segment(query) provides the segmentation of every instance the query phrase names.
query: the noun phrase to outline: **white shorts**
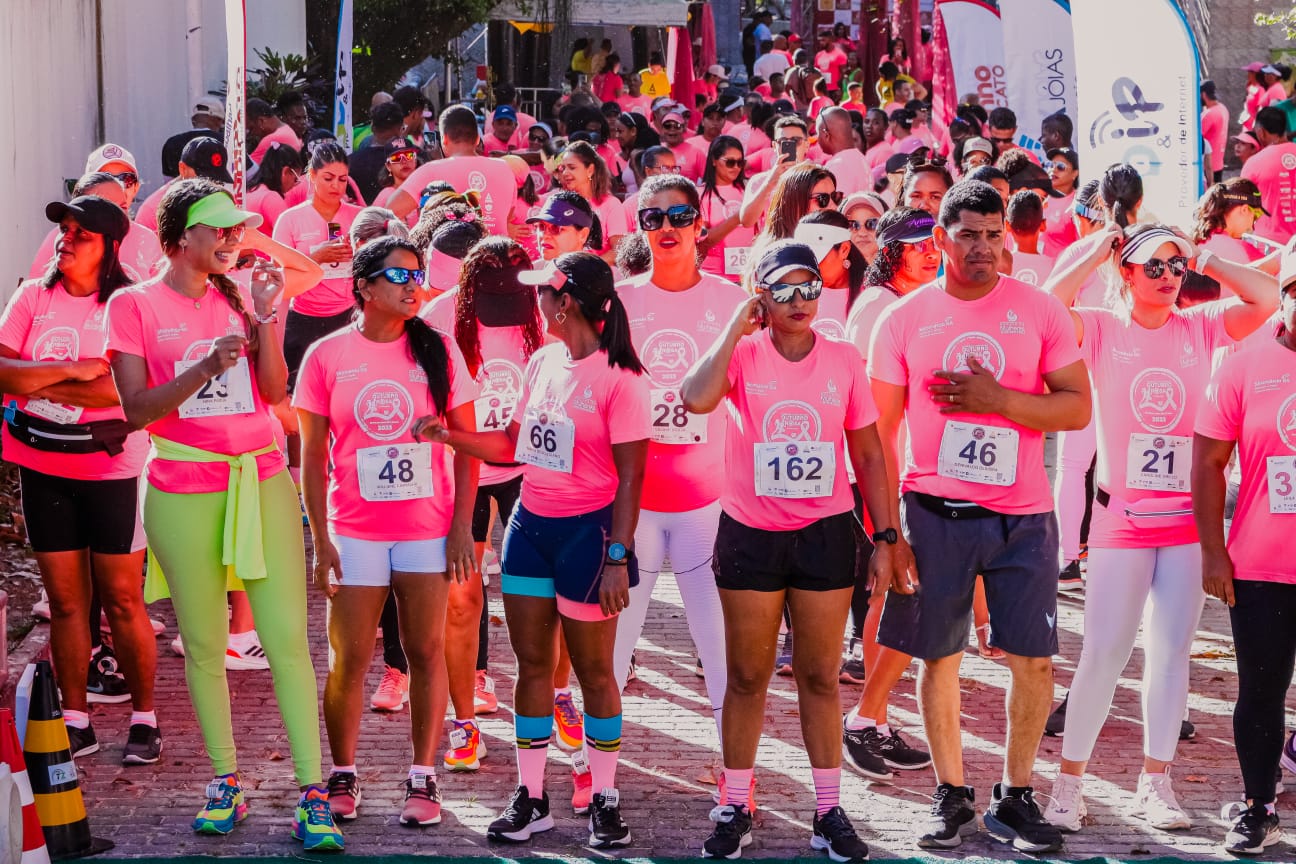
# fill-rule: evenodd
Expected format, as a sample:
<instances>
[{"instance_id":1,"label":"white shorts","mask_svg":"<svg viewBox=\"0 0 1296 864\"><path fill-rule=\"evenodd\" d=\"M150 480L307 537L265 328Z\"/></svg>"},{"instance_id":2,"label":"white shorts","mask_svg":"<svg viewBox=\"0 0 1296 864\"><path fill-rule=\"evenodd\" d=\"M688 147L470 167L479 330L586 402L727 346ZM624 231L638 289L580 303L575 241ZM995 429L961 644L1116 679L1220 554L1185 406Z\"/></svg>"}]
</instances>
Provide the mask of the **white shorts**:
<instances>
[{"instance_id":1,"label":"white shorts","mask_svg":"<svg viewBox=\"0 0 1296 864\"><path fill-rule=\"evenodd\" d=\"M339 552L342 586L385 587L390 585L392 572L413 573L443 573L447 570L445 537L423 540L401 541L376 541L347 537L330 533L330 538Z\"/></svg>"}]
</instances>

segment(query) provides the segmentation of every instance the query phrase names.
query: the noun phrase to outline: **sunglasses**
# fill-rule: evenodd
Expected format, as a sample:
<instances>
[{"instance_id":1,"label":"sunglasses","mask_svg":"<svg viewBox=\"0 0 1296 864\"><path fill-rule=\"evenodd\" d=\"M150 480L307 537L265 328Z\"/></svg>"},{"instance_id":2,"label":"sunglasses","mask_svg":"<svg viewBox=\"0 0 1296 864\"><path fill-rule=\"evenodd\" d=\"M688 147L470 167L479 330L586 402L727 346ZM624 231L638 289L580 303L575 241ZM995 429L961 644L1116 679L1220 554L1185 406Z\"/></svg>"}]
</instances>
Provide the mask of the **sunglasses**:
<instances>
[{"instance_id":1,"label":"sunglasses","mask_svg":"<svg viewBox=\"0 0 1296 864\"><path fill-rule=\"evenodd\" d=\"M876 231L879 218L870 218L863 220L851 220L849 223L850 230L854 232L862 230Z\"/></svg>"},{"instance_id":2,"label":"sunglasses","mask_svg":"<svg viewBox=\"0 0 1296 864\"><path fill-rule=\"evenodd\" d=\"M819 280L813 280L803 283L792 284L779 282L764 287L774 302L784 304L792 302L796 293L799 292L804 300L809 301L817 300L821 295L823 288L823 283Z\"/></svg>"},{"instance_id":3,"label":"sunglasses","mask_svg":"<svg viewBox=\"0 0 1296 864\"><path fill-rule=\"evenodd\" d=\"M406 285L411 279L420 284L424 281L425 271L421 269L413 269L397 267L389 267L372 272L362 278L373 279L380 277L395 285Z\"/></svg>"},{"instance_id":4,"label":"sunglasses","mask_svg":"<svg viewBox=\"0 0 1296 864\"><path fill-rule=\"evenodd\" d=\"M662 124L662 129L669 131L678 131L685 128L683 124L675 121L669 121Z\"/></svg>"},{"instance_id":5,"label":"sunglasses","mask_svg":"<svg viewBox=\"0 0 1296 864\"><path fill-rule=\"evenodd\" d=\"M137 173L128 171L110 175L121 181L124 186L135 186L139 185L139 177Z\"/></svg>"},{"instance_id":6,"label":"sunglasses","mask_svg":"<svg viewBox=\"0 0 1296 864\"><path fill-rule=\"evenodd\" d=\"M746 164L745 158L723 158L716 161L730 169L741 167Z\"/></svg>"},{"instance_id":7,"label":"sunglasses","mask_svg":"<svg viewBox=\"0 0 1296 864\"><path fill-rule=\"evenodd\" d=\"M1014 142L1012 137L1003 138L991 136L989 140L997 147L1006 147L1012 145Z\"/></svg>"},{"instance_id":8,"label":"sunglasses","mask_svg":"<svg viewBox=\"0 0 1296 864\"><path fill-rule=\"evenodd\" d=\"M1168 267L1173 276L1182 277L1187 271L1189 267L1189 259L1184 256L1174 256L1167 261L1157 258L1150 259L1142 265L1147 278L1154 279L1160 278Z\"/></svg>"},{"instance_id":9,"label":"sunglasses","mask_svg":"<svg viewBox=\"0 0 1296 864\"><path fill-rule=\"evenodd\" d=\"M388 156L386 160L388 164L392 164L413 163L416 159L416 153L412 150L394 153Z\"/></svg>"},{"instance_id":10,"label":"sunglasses","mask_svg":"<svg viewBox=\"0 0 1296 864\"><path fill-rule=\"evenodd\" d=\"M214 232L218 243L224 243L230 240L237 243L243 241L245 234L245 225L241 224L229 227L218 227L206 225L201 225Z\"/></svg>"},{"instance_id":11,"label":"sunglasses","mask_svg":"<svg viewBox=\"0 0 1296 864\"><path fill-rule=\"evenodd\" d=\"M831 193L820 192L811 194L809 197L819 208L824 209L828 208L830 204L834 206L841 203L845 196L841 191L835 191Z\"/></svg>"},{"instance_id":12,"label":"sunglasses","mask_svg":"<svg viewBox=\"0 0 1296 864\"><path fill-rule=\"evenodd\" d=\"M689 205L674 205L664 210L659 208L646 208L638 211L638 220L641 231L656 231L661 229L668 219L673 228L683 228L693 225L698 215L697 210Z\"/></svg>"},{"instance_id":13,"label":"sunglasses","mask_svg":"<svg viewBox=\"0 0 1296 864\"><path fill-rule=\"evenodd\" d=\"M645 168L645 175L652 176L650 172L656 172L664 174L678 174L681 172L681 168L677 165L671 166L654 166L649 168Z\"/></svg>"}]
</instances>

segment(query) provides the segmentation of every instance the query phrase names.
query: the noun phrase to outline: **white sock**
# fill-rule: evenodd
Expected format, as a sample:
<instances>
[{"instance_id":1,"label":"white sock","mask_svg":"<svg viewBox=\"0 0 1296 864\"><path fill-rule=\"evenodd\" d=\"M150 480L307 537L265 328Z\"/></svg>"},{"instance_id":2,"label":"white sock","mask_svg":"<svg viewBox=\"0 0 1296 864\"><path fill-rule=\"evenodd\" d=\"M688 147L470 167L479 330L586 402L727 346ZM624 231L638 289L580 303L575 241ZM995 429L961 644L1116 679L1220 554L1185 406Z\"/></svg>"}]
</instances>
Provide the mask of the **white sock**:
<instances>
[{"instance_id":1,"label":"white sock","mask_svg":"<svg viewBox=\"0 0 1296 864\"><path fill-rule=\"evenodd\" d=\"M66 725L79 729L89 729L90 723L88 712L64 709L63 716Z\"/></svg>"},{"instance_id":2,"label":"white sock","mask_svg":"<svg viewBox=\"0 0 1296 864\"><path fill-rule=\"evenodd\" d=\"M892 735L889 724L875 724L879 734L885 737L889 737Z\"/></svg>"},{"instance_id":3,"label":"white sock","mask_svg":"<svg viewBox=\"0 0 1296 864\"><path fill-rule=\"evenodd\" d=\"M130 725L143 724L155 728L158 726L156 712L152 711L143 712L137 711L133 711L130 720Z\"/></svg>"},{"instance_id":4,"label":"white sock","mask_svg":"<svg viewBox=\"0 0 1296 864\"><path fill-rule=\"evenodd\" d=\"M347 774L356 775L356 765L353 764L349 765L342 765L334 764L333 769L333 773Z\"/></svg>"},{"instance_id":5,"label":"white sock","mask_svg":"<svg viewBox=\"0 0 1296 864\"><path fill-rule=\"evenodd\" d=\"M411 765L408 776L411 779L418 775L423 775L435 780L435 768L432 766L418 765Z\"/></svg>"},{"instance_id":6,"label":"white sock","mask_svg":"<svg viewBox=\"0 0 1296 864\"><path fill-rule=\"evenodd\" d=\"M858 713L858 706L851 709L846 718L846 729L853 731L858 731L878 725L871 719L860 717Z\"/></svg>"}]
</instances>

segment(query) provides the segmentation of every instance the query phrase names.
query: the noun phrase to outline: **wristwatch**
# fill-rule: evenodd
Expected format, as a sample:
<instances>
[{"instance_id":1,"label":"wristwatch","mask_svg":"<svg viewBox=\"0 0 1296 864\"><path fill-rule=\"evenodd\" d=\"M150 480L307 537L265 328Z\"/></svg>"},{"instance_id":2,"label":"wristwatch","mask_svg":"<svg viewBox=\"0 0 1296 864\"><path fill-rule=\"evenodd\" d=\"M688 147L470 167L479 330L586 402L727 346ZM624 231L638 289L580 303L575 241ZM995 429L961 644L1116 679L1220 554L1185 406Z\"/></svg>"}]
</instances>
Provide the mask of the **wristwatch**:
<instances>
[{"instance_id":1,"label":"wristwatch","mask_svg":"<svg viewBox=\"0 0 1296 864\"><path fill-rule=\"evenodd\" d=\"M898 544L898 532L893 528L889 528L875 533L870 537L875 544L883 542L893 545Z\"/></svg>"},{"instance_id":2,"label":"wristwatch","mask_svg":"<svg viewBox=\"0 0 1296 864\"><path fill-rule=\"evenodd\" d=\"M628 550L622 543L614 542L609 547L607 551L607 563L620 565L625 563L628 556Z\"/></svg>"}]
</instances>

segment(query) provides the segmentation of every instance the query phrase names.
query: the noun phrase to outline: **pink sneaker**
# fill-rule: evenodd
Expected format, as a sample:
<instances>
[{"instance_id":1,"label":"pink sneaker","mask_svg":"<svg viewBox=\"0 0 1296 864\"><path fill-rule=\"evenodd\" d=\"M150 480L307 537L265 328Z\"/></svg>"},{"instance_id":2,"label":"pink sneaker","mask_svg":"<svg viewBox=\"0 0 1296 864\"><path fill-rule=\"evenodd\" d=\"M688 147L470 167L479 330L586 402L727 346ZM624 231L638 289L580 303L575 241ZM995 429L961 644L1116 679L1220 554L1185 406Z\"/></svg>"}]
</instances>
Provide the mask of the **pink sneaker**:
<instances>
[{"instance_id":1,"label":"pink sneaker","mask_svg":"<svg viewBox=\"0 0 1296 864\"><path fill-rule=\"evenodd\" d=\"M423 826L441 823L441 797L434 778L424 774L419 774L406 780L406 793L405 802L400 818L401 824Z\"/></svg>"},{"instance_id":2,"label":"pink sneaker","mask_svg":"<svg viewBox=\"0 0 1296 864\"><path fill-rule=\"evenodd\" d=\"M387 665L379 685L371 699L371 710L378 712L399 712L409 700L409 679L408 674Z\"/></svg>"},{"instance_id":3,"label":"pink sneaker","mask_svg":"<svg viewBox=\"0 0 1296 864\"><path fill-rule=\"evenodd\" d=\"M492 677L484 670L477 670L474 697L474 714L479 715L494 714L498 709L498 703L495 691L495 684Z\"/></svg>"},{"instance_id":4,"label":"pink sneaker","mask_svg":"<svg viewBox=\"0 0 1296 864\"><path fill-rule=\"evenodd\" d=\"M572 774L573 786L572 805L575 815L584 815L588 813L592 798L592 776L583 749L579 749L572 753Z\"/></svg>"}]
</instances>

